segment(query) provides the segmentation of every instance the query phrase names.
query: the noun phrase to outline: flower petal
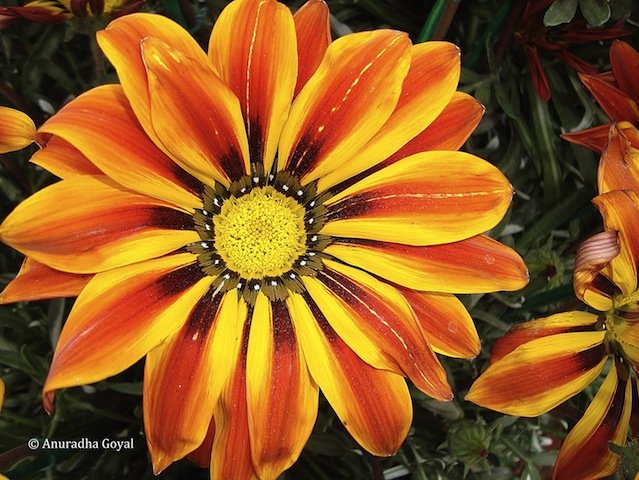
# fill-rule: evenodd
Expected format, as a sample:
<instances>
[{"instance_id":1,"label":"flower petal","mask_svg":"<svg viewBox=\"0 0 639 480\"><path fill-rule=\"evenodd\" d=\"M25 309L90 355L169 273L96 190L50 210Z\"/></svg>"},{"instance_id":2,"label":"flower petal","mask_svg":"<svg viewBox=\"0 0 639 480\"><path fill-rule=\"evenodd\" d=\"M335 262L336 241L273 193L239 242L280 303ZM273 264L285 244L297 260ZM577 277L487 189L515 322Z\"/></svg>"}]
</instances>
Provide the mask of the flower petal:
<instances>
[{"instance_id":1,"label":"flower petal","mask_svg":"<svg viewBox=\"0 0 639 480\"><path fill-rule=\"evenodd\" d=\"M209 468L211 464L212 448L215 435L215 423L212 417L209 421L209 426L205 438L197 448L187 456L188 459L203 468Z\"/></svg>"},{"instance_id":2,"label":"flower petal","mask_svg":"<svg viewBox=\"0 0 639 480\"><path fill-rule=\"evenodd\" d=\"M41 149L36 152L30 159L31 162L47 170L57 176L63 179L78 175L100 175L104 173L97 167L76 148L68 142L59 137L53 136L45 142Z\"/></svg>"},{"instance_id":3,"label":"flower petal","mask_svg":"<svg viewBox=\"0 0 639 480\"><path fill-rule=\"evenodd\" d=\"M144 378L144 415L146 436L153 463L154 472L158 474L173 462L185 456L203 443L210 425L214 407L228 376L239 347L238 335L237 308L238 302L237 293L235 289L226 294L214 291L212 286L190 313L186 321L176 334L147 354Z\"/></svg>"},{"instance_id":4,"label":"flower petal","mask_svg":"<svg viewBox=\"0 0 639 480\"><path fill-rule=\"evenodd\" d=\"M248 146L238 100L233 93L206 64L202 64L155 38L148 38L141 41L142 53L148 79L148 91L151 124L164 150L180 165L197 178L210 185L216 180L226 185L249 172Z\"/></svg>"},{"instance_id":5,"label":"flower petal","mask_svg":"<svg viewBox=\"0 0 639 480\"><path fill-rule=\"evenodd\" d=\"M573 275L573 283L576 296L581 300L600 311L606 311L613 307L612 298L620 293L619 288L610 280L613 276L610 263L620 252L620 245L617 231L606 231L595 235L582 243L577 252Z\"/></svg>"},{"instance_id":6,"label":"flower petal","mask_svg":"<svg viewBox=\"0 0 639 480\"><path fill-rule=\"evenodd\" d=\"M98 274L87 284L77 299L59 338L50 370L44 388L45 404L50 411L53 391L62 388L95 382L116 374L129 367L179 329L212 283L212 277L205 277L192 254L184 253L143 262Z\"/></svg>"},{"instance_id":7,"label":"flower petal","mask_svg":"<svg viewBox=\"0 0 639 480\"><path fill-rule=\"evenodd\" d=\"M606 147L610 128L610 124L606 124L586 129L562 134L561 133L561 138L575 144L580 145L593 151L601 154Z\"/></svg>"},{"instance_id":8,"label":"flower petal","mask_svg":"<svg viewBox=\"0 0 639 480\"><path fill-rule=\"evenodd\" d=\"M459 152L438 151L421 153L405 158L374 173L326 201L328 220L320 233L338 237L359 238L413 245L434 245L459 241L489 230L501 220L510 204L513 192L512 186L496 167L470 154Z\"/></svg>"},{"instance_id":9,"label":"flower petal","mask_svg":"<svg viewBox=\"0 0 639 480\"><path fill-rule=\"evenodd\" d=\"M240 102L248 134L250 158L253 163L262 163L268 173L274 161L280 135L291 105L298 71L295 23L288 7L273 0L236 0L224 9L214 25L209 44L209 57L220 77L236 95Z\"/></svg>"},{"instance_id":10,"label":"flower petal","mask_svg":"<svg viewBox=\"0 0 639 480\"><path fill-rule=\"evenodd\" d=\"M639 192L639 149L632 146L630 142L618 126L613 124L610 128L607 145L602 154L598 171L598 181L599 193L605 193L612 190L622 190L627 189Z\"/></svg>"},{"instance_id":11,"label":"flower petal","mask_svg":"<svg viewBox=\"0 0 639 480\"><path fill-rule=\"evenodd\" d=\"M164 16L145 13L134 13L119 18L109 23L106 29L97 33L97 41L105 55L116 69L120 82L135 114L149 137L160 146L151 123L150 101L148 93L148 81L141 50L141 43L143 39L150 37L159 39L172 48L182 52L202 65L207 64L207 58L205 53L189 33L176 23Z\"/></svg>"},{"instance_id":12,"label":"flower petal","mask_svg":"<svg viewBox=\"0 0 639 480\"><path fill-rule=\"evenodd\" d=\"M160 201L116 188L104 177L76 176L45 188L19 204L0 226L0 239L24 254L55 269L76 273L94 273L145 260L169 253L185 245L199 240L199 236L192 226L192 217Z\"/></svg>"},{"instance_id":13,"label":"flower petal","mask_svg":"<svg viewBox=\"0 0 639 480\"><path fill-rule=\"evenodd\" d=\"M608 117L613 121L628 121L638 125L639 122L639 107L627 94L598 76L584 74L580 74L581 80L597 101Z\"/></svg>"},{"instance_id":14,"label":"flower petal","mask_svg":"<svg viewBox=\"0 0 639 480\"><path fill-rule=\"evenodd\" d=\"M30 117L20 111L7 107L0 106L0 154L6 153L22 149L34 142L36 130L33 122Z\"/></svg>"},{"instance_id":15,"label":"flower petal","mask_svg":"<svg viewBox=\"0 0 639 480\"><path fill-rule=\"evenodd\" d=\"M639 53L629 44L623 41L615 40L610 49L610 58L611 66L615 79L621 90L631 97L637 105L639 102Z\"/></svg>"},{"instance_id":16,"label":"flower petal","mask_svg":"<svg viewBox=\"0 0 639 480\"><path fill-rule=\"evenodd\" d=\"M357 356L332 328L318 307L308 295L293 294L286 300L312 376L348 431L362 447L374 455L385 456L395 454L408 433L412 416L412 406L409 393L404 379L399 375L371 367Z\"/></svg>"},{"instance_id":17,"label":"flower petal","mask_svg":"<svg viewBox=\"0 0 639 480\"><path fill-rule=\"evenodd\" d=\"M297 83L294 92L296 96L317 69L321 62L328 46L331 42L330 17L329 9L324 0L309 0L294 14L294 18L297 41L298 65Z\"/></svg>"},{"instance_id":18,"label":"flower petal","mask_svg":"<svg viewBox=\"0 0 639 480\"><path fill-rule=\"evenodd\" d=\"M371 240L336 238L326 247L325 252L338 258L344 262L356 266L395 283L416 290L449 293L479 293L503 290L513 291L524 287L529 279L525 263L514 250L484 235L479 235L460 241L441 245L415 246Z\"/></svg>"},{"instance_id":19,"label":"flower petal","mask_svg":"<svg viewBox=\"0 0 639 480\"><path fill-rule=\"evenodd\" d=\"M460 49L453 44L446 42L425 42L412 47L412 56L410 68L402 86L401 95L395 109L389 119L369 142L350 160L321 178L318 183L318 191L325 191L340 182L368 169L391 156L428 127L449 103L458 83L460 74Z\"/></svg>"},{"instance_id":20,"label":"flower petal","mask_svg":"<svg viewBox=\"0 0 639 480\"><path fill-rule=\"evenodd\" d=\"M0 304L11 303L21 301L29 301L61 297L72 297L77 296L92 277L92 275L82 275L64 272L53 269L28 257L24 261L18 275L12 280L8 284L0 294Z\"/></svg>"},{"instance_id":21,"label":"flower petal","mask_svg":"<svg viewBox=\"0 0 639 480\"><path fill-rule=\"evenodd\" d=\"M69 103L53 116L39 130L56 135L43 151L45 153L53 141L60 137L74 146L102 172L123 186L137 192L170 202L185 208L202 207L201 197L202 185L168 157L152 142L141 127L133 113L120 85L106 85L90 90Z\"/></svg>"},{"instance_id":22,"label":"flower petal","mask_svg":"<svg viewBox=\"0 0 639 480\"><path fill-rule=\"evenodd\" d=\"M281 301L271 302L261 293L257 299L251 325L247 358L247 389L249 434L254 467L260 479L275 479L296 461L314 426L318 408L318 388L311 379L286 304Z\"/></svg>"},{"instance_id":23,"label":"flower petal","mask_svg":"<svg viewBox=\"0 0 639 480\"><path fill-rule=\"evenodd\" d=\"M481 406L511 415L533 417L545 413L581 391L599 375L605 365L607 354L604 343L605 331L585 332L563 333L535 339L520 346L497 362L491 364L474 383L465 399Z\"/></svg>"},{"instance_id":24,"label":"flower petal","mask_svg":"<svg viewBox=\"0 0 639 480\"><path fill-rule=\"evenodd\" d=\"M418 326L411 309L405 298L394 288L359 270L328 260L324 260L325 269L317 273L317 278L303 277L306 289L332 327L344 342L367 363L374 367L407 375L420 390L434 398L441 400L452 400L452 393L444 370Z\"/></svg>"},{"instance_id":25,"label":"flower petal","mask_svg":"<svg viewBox=\"0 0 639 480\"><path fill-rule=\"evenodd\" d=\"M559 453L553 472L553 480L578 478L583 479L599 479L612 475L615 471L619 462L619 457L608 449L609 442L621 445L625 444L627 436L632 405L632 383L625 373L625 378L621 379L619 370L616 366L611 368L606 378L581 419L566 438Z\"/></svg>"},{"instance_id":26,"label":"flower petal","mask_svg":"<svg viewBox=\"0 0 639 480\"><path fill-rule=\"evenodd\" d=\"M474 358L480 353L480 340L472 319L463 304L454 295L425 292L420 292L405 288L399 288L400 292L408 301L423 332L426 336L435 352L451 357L460 358Z\"/></svg>"},{"instance_id":27,"label":"flower petal","mask_svg":"<svg viewBox=\"0 0 639 480\"><path fill-rule=\"evenodd\" d=\"M406 34L388 29L347 35L336 40L329 46L322 62L295 100L280 140L279 158L285 162L283 166L292 173L300 176L305 184L345 165L371 139L390 117L397 104L401 91L401 86L410 66L410 42Z\"/></svg>"},{"instance_id":28,"label":"flower petal","mask_svg":"<svg viewBox=\"0 0 639 480\"><path fill-rule=\"evenodd\" d=\"M579 311L572 311L557 314L547 317L530 321L515 325L502 337L497 340L493 345L491 353L490 362L495 363L513 351L518 347L535 339L546 337L562 333L590 331L594 331L598 319L597 315L591 313Z\"/></svg>"}]
</instances>

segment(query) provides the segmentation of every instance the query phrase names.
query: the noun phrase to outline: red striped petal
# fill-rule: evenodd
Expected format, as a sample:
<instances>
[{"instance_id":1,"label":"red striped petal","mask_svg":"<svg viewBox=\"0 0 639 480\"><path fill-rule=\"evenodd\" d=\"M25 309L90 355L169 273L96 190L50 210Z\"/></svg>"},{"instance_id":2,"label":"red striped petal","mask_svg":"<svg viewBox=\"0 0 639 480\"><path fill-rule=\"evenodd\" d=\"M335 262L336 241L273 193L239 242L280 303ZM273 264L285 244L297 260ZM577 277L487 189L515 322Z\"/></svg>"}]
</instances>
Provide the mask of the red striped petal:
<instances>
[{"instance_id":1,"label":"red striped petal","mask_svg":"<svg viewBox=\"0 0 639 480\"><path fill-rule=\"evenodd\" d=\"M328 7L324 0L309 0L295 13L294 18L297 40L298 62L298 72L295 93L295 97L316 71L331 41L330 14Z\"/></svg>"},{"instance_id":2,"label":"red striped petal","mask_svg":"<svg viewBox=\"0 0 639 480\"><path fill-rule=\"evenodd\" d=\"M608 137L611 125L608 124L573 132L561 134L561 138L575 144L580 145L597 153L602 153L608 143Z\"/></svg>"},{"instance_id":3,"label":"red striped petal","mask_svg":"<svg viewBox=\"0 0 639 480\"><path fill-rule=\"evenodd\" d=\"M613 73L616 81L620 88L633 99L636 104L639 104L639 53L629 44L623 41L615 40L610 49L610 60Z\"/></svg>"},{"instance_id":4,"label":"red striped petal","mask_svg":"<svg viewBox=\"0 0 639 480\"><path fill-rule=\"evenodd\" d=\"M573 277L574 289L577 297L589 305L601 311L606 311L613 307L612 298L620 293L619 288L610 280L613 276L610 263L620 252L620 245L617 231L606 231L593 236L581 244L576 255Z\"/></svg>"},{"instance_id":5,"label":"red striped petal","mask_svg":"<svg viewBox=\"0 0 639 480\"><path fill-rule=\"evenodd\" d=\"M638 125L639 122L639 107L626 93L597 76L584 74L580 74L581 80L597 101L608 117L613 121L628 121Z\"/></svg>"}]
</instances>

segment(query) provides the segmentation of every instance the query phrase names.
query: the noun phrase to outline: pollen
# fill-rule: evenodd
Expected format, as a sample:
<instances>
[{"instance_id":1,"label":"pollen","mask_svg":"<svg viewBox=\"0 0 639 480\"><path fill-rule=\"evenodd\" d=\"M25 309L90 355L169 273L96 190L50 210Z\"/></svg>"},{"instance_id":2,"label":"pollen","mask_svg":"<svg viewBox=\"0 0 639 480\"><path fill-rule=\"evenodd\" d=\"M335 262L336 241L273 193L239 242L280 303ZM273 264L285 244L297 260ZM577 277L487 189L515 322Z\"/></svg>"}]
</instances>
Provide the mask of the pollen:
<instances>
[{"instance_id":1,"label":"pollen","mask_svg":"<svg viewBox=\"0 0 639 480\"><path fill-rule=\"evenodd\" d=\"M306 250L306 232L304 226L304 208L293 199L277 191L272 186L253 189L247 194L237 198L232 197L225 201L219 215L214 216L215 248L230 269L248 279L259 279L269 276L279 276L290 270L296 261Z\"/></svg>"}]
</instances>

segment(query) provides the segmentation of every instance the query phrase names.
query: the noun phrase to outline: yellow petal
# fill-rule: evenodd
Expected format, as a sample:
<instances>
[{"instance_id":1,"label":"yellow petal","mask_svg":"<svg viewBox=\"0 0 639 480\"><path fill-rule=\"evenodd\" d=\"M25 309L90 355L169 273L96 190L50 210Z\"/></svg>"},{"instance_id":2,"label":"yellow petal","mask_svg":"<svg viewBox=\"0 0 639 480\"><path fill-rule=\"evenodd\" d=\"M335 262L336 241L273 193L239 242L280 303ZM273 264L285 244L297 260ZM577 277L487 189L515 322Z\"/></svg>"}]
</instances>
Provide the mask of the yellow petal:
<instances>
[{"instance_id":1,"label":"yellow petal","mask_svg":"<svg viewBox=\"0 0 639 480\"><path fill-rule=\"evenodd\" d=\"M33 121L25 114L17 110L7 107L0 106L0 154L22 149L34 142L36 130Z\"/></svg>"}]
</instances>

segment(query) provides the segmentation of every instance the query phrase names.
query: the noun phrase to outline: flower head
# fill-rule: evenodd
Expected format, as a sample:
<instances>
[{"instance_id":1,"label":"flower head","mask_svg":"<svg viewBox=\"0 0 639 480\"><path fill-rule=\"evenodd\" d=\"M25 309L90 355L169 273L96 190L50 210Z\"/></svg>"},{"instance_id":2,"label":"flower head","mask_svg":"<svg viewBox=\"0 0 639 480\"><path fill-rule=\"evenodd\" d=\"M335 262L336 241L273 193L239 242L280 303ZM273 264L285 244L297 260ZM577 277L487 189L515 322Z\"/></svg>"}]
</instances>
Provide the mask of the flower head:
<instances>
[{"instance_id":1,"label":"flower head","mask_svg":"<svg viewBox=\"0 0 639 480\"><path fill-rule=\"evenodd\" d=\"M460 70L458 49L449 43L435 42L412 46L406 34L390 30L356 33L331 42L326 4L312 0L295 14L273 0L235 0L224 10L213 29L207 55L185 31L168 19L150 14L133 14L114 21L97 36L100 47L116 68L121 84L96 87L68 104L40 128L42 148L33 161L63 178L20 204L0 227L0 238L29 257L5 301L39 295L37 286L20 278L67 278L67 289L46 292L50 297L77 290L79 296L61 334L44 390L46 407L52 408L53 391L113 376L146 355L144 383L144 422L155 471L184 456L211 467L212 478L274 478L295 461L314 425L320 388L354 439L375 455L392 455L406 436L411 420L411 403L404 376L430 396L444 401L453 397L446 375L434 352L469 358L479 353L479 340L467 311L452 294L518 289L528 281L525 266L517 253L482 234L500 221L510 203L513 189L497 168L470 154L456 152L477 124L483 109L472 97L455 92Z\"/></svg>"}]
</instances>

